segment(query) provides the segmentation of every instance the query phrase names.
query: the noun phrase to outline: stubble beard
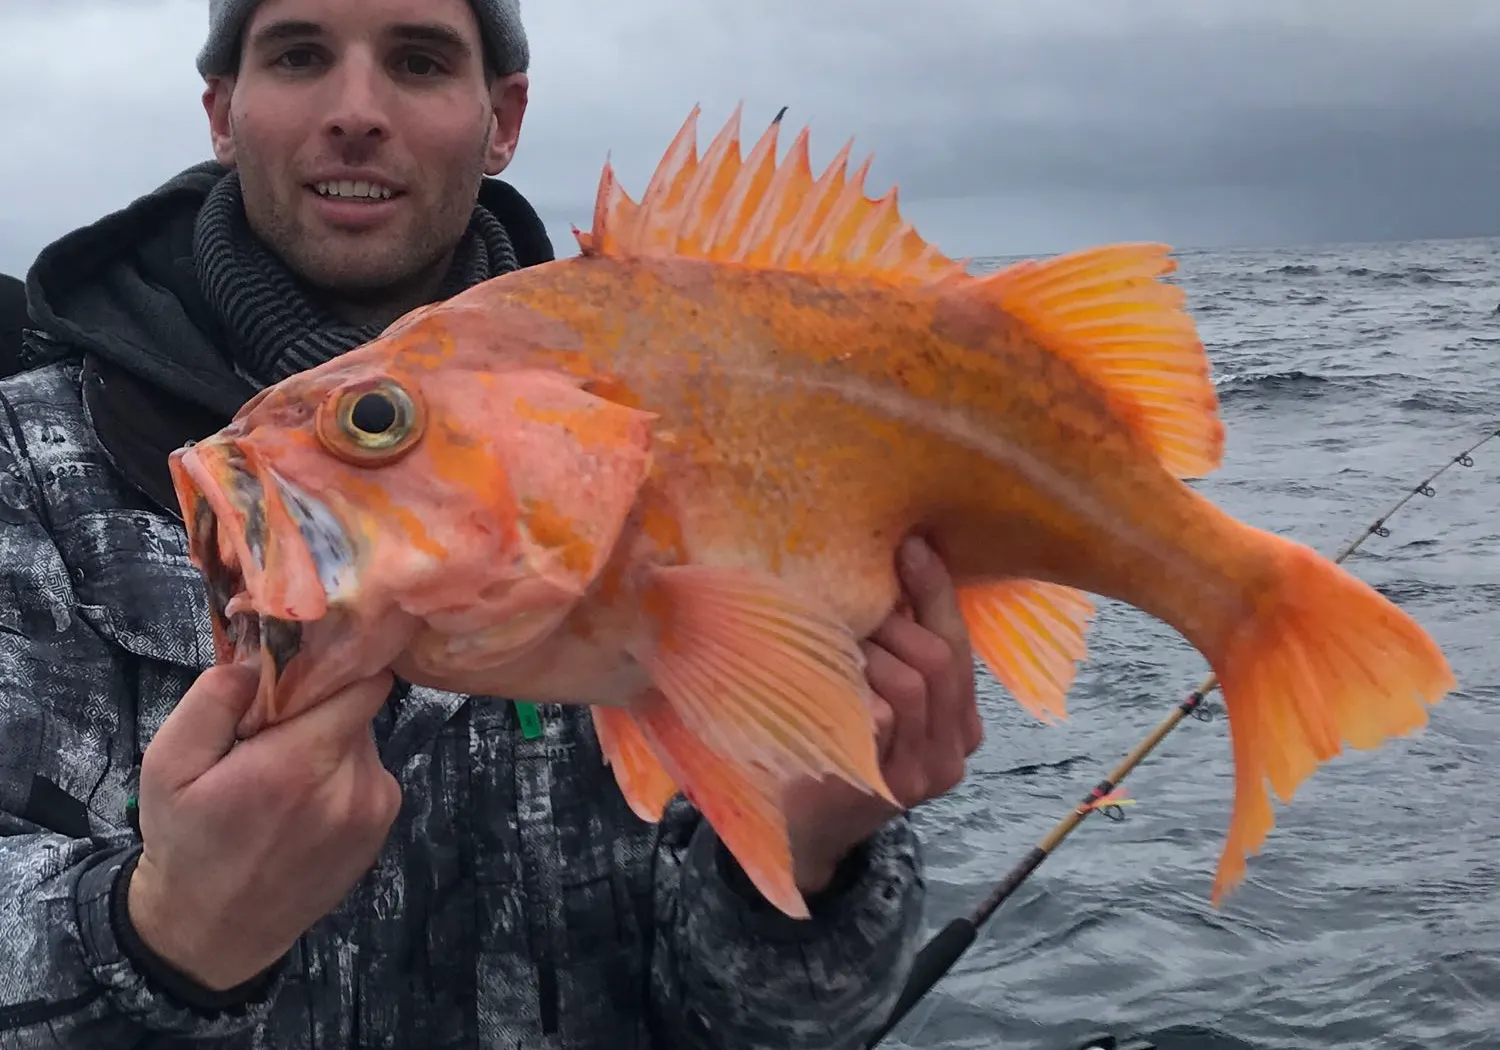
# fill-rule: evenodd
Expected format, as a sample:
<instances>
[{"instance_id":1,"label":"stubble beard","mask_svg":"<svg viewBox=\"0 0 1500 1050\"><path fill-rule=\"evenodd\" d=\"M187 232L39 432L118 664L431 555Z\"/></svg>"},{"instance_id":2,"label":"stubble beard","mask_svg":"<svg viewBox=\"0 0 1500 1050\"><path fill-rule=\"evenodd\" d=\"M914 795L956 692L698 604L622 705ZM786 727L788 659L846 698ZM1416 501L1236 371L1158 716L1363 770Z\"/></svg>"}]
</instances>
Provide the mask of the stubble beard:
<instances>
[{"instance_id":1,"label":"stubble beard","mask_svg":"<svg viewBox=\"0 0 1500 1050\"><path fill-rule=\"evenodd\" d=\"M438 294L458 244L467 229L477 198L490 137L487 130L476 153L470 174L443 189L436 214L411 216L399 227L363 236L337 234L332 238L319 237L299 216L303 186L289 185L293 200L280 200L266 168L240 152L239 170L247 220L252 232L278 256L294 274L338 312L358 321L387 324Z\"/></svg>"}]
</instances>

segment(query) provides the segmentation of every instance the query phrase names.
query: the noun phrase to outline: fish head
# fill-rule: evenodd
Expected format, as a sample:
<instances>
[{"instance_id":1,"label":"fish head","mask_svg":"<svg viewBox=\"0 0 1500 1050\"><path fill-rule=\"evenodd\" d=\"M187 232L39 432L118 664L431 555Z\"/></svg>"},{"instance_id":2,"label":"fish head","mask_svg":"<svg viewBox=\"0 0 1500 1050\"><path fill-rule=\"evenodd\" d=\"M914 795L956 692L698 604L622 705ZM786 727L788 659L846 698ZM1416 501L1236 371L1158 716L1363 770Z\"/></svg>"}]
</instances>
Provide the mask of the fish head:
<instances>
[{"instance_id":1,"label":"fish head","mask_svg":"<svg viewBox=\"0 0 1500 1050\"><path fill-rule=\"evenodd\" d=\"M347 683L389 668L416 684L440 684L454 672L512 661L546 638L582 598L610 556L650 465L650 414L588 392L585 381L560 371L447 366L415 367L388 354L355 352L261 390L219 433L171 454L170 470L189 538L190 557L206 579L217 660L257 663L261 680L252 725L283 720L313 705Z\"/></svg>"}]
</instances>

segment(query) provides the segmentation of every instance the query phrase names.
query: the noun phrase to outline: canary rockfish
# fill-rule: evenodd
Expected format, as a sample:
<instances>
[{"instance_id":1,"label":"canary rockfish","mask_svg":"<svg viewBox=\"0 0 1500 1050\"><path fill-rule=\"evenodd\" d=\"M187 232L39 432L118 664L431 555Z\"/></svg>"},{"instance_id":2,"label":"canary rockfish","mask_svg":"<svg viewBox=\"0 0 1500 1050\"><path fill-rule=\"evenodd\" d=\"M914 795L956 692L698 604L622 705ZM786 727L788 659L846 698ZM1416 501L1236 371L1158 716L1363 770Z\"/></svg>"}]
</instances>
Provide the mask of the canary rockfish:
<instances>
[{"instance_id":1,"label":"canary rockfish","mask_svg":"<svg viewBox=\"0 0 1500 1050\"><path fill-rule=\"evenodd\" d=\"M260 392L218 433L170 457L194 561L207 579L219 660L259 661L261 689L246 730L293 716L348 681L387 668L407 681L480 696L591 706L603 755L634 811L654 821L677 790L695 803L762 893L787 914L803 916L785 819L792 785L832 775L887 799L859 643L899 601L894 551L908 533L926 535L954 576L976 653L1015 699L1040 717L1062 716L1098 595L1120 600L1170 624L1206 658L1223 685L1235 772L1234 803L1211 897L1217 904L1274 825L1268 785L1283 799L1344 745L1368 749L1425 723L1427 707L1455 685L1445 656L1411 616L1313 549L1236 520L1183 481L1218 467L1225 439L1207 357L1161 244L1113 244L976 274L925 241L899 213L895 189L872 198L846 144L819 178L810 171L807 129L778 163L775 123L742 158L738 110L700 158L694 109L636 203L605 164L590 232L574 231L582 254L500 276L399 319L372 342Z\"/></svg>"}]
</instances>

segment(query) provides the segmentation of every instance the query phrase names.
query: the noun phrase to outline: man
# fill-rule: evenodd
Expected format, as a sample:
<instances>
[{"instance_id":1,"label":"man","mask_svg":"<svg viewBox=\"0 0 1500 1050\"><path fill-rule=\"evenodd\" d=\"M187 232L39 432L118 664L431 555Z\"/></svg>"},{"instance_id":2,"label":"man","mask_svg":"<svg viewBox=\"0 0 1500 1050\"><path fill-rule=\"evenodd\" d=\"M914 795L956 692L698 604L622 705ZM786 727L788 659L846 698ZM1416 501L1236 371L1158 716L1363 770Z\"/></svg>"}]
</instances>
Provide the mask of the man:
<instances>
[{"instance_id":1,"label":"man","mask_svg":"<svg viewBox=\"0 0 1500 1050\"><path fill-rule=\"evenodd\" d=\"M800 881L815 914L796 922L767 906L697 814L679 798L659 827L635 819L602 761L586 707L545 705L537 711L375 679L355 684L301 716L236 744L234 728L252 693L243 668L213 668L207 609L169 486L167 452L218 427L259 387L353 347L408 309L553 254L533 209L497 176L513 157L527 101L527 45L514 0L211 0L209 39L198 60L216 162L189 169L128 207L47 247L27 277L36 352L53 360L0 384L0 1006L0 1046L699 1048L855 1048L892 1006L913 955L923 891L915 838L906 818L828 783L802 790ZM887 779L909 806L956 784L980 736L967 638L941 564L918 544L903 567L914 615L893 615L868 644Z\"/></svg>"}]
</instances>

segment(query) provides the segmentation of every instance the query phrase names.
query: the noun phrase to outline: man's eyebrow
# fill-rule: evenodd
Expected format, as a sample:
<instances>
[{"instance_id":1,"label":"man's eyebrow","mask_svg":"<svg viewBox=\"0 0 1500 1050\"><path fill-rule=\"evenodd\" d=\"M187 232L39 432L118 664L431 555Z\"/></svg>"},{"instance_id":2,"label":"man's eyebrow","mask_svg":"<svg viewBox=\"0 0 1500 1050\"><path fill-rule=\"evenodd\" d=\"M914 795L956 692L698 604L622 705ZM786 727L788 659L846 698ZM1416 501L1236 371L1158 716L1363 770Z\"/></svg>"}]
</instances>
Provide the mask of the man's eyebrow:
<instances>
[{"instance_id":1,"label":"man's eyebrow","mask_svg":"<svg viewBox=\"0 0 1500 1050\"><path fill-rule=\"evenodd\" d=\"M444 23L438 22L421 22L419 23L402 23L390 28L391 35L408 42L425 43L443 47L466 55L472 51L470 44L459 31Z\"/></svg>"},{"instance_id":2,"label":"man's eyebrow","mask_svg":"<svg viewBox=\"0 0 1500 1050\"><path fill-rule=\"evenodd\" d=\"M290 40L321 36L325 34L324 27L314 22L303 20L280 20L266 25L255 32L251 39L252 46L265 46Z\"/></svg>"},{"instance_id":3,"label":"man's eyebrow","mask_svg":"<svg viewBox=\"0 0 1500 1050\"><path fill-rule=\"evenodd\" d=\"M472 52L470 44L458 30L441 22L399 23L389 29L390 35L407 42L431 44L464 54ZM262 47L297 39L326 36L326 28L313 21L288 19L270 23L255 32L251 41L252 45Z\"/></svg>"}]
</instances>

